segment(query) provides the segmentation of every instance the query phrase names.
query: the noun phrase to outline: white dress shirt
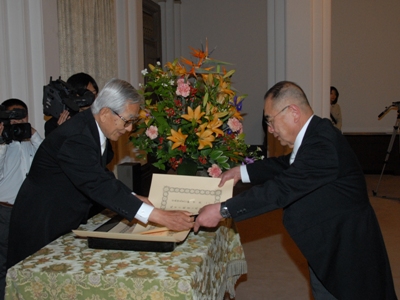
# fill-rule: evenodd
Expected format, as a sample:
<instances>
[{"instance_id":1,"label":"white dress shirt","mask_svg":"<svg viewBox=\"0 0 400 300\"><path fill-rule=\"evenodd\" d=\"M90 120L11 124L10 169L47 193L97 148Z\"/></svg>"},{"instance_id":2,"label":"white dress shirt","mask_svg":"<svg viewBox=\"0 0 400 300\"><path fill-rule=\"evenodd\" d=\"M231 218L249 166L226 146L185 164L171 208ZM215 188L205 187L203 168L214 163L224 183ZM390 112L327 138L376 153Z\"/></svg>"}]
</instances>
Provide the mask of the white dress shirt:
<instances>
[{"instance_id":1,"label":"white dress shirt","mask_svg":"<svg viewBox=\"0 0 400 300\"><path fill-rule=\"evenodd\" d=\"M302 128L296 137L293 149L290 158L290 163L291 165L294 161L298 150L301 145L303 139L306 131L311 120L314 115L312 115L303 126ZM247 170L246 165L241 165L240 167L241 179L243 183L250 183L250 179Z\"/></svg>"},{"instance_id":2,"label":"white dress shirt","mask_svg":"<svg viewBox=\"0 0 400 300\"><path fill-rule=\"evenodd\" d=\"M18 192L29 171L33 158L38 148L43 140L39 133L35 132L29 141L21 141L23 142L13 141L8 144L4 144L0 145L0 202L6 202L13 205Z\"/></svg>"},{"instance_id":3,"label":"white dress shirt","mask_svg":"<svg viewBox=\"0 0 400 300\"><path fill-rule=\"evenodd\" d=\"M135 216L136 219L145 224L147 224L148 220L149 217L154 208L154 207L143 202L137 213ZM103 154L105 150L107 139L106 137L101 130L96 120L96 123L98 130L100 138L101 152ZM134 195L136 193L132 192L133 196Z\"/></svg>"},{"instance_id":4,"label":"white dress shirt","mask_svg":"<svg viewBox=\"0 0 400 300\"><path fill-rule=\"evenodd\" d=\"M290 163L291 165L294 161L298 150L301 145L306 131L311 120L314 115L312 115L303 126L299 133L298 134L295 140L294 146L291 155L290 159Z\"/></svg>"}]
</instances>

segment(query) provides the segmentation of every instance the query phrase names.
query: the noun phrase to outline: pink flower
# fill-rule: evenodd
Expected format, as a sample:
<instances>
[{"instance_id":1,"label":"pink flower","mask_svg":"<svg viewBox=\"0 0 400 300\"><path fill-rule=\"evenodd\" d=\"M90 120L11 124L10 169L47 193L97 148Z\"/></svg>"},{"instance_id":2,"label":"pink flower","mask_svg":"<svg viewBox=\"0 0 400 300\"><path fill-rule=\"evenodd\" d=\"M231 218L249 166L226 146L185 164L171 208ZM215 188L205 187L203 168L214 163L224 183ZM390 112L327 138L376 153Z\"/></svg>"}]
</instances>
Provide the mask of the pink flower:
<instances>
[{"instance_id":1,"label":"pink flower","mask_svg":"<svg viewBox=\"0 0 400 300\"><path fill-rule=\"evenodd\" d=\"M207 171L210 176L214 178L216 178L220 176L222 172L218 165L214 164L212 164L212 165Z\"/></svg>"},{"instance_id":2,"label":"pink flower","mask_svg":"<svg viewBox=\"0 0 400 300\"><path fill-rule=\"evenodd\" d=\"M145 134L152 140L153 140L158 137L158 128L155 126L151 125L146 131Z\"/></svg>"},{"instance_id":3,"label":"pink flower","mask_svg":"<svg viewBox=\"0 0 400 300\"><path fill-rule=\"evenodd\" d=\"M241 133L243 127L241 122L238 119L234 118L230 118L227 123L230 128L233 132L237 132Z\"/></svg>"},{"instance_id":4,"label":"pink flower","mask_svg":"<svg viewBox=\"0 0 400 300\"><path fill-rule=\"evenodd\" d=\"M190 88L189 84L185 83L183 78L177 80L178 87L177 88L176 93L179 97L179 95L185 97L189 96L190 92Z\"/></svg>"}]
</instances>

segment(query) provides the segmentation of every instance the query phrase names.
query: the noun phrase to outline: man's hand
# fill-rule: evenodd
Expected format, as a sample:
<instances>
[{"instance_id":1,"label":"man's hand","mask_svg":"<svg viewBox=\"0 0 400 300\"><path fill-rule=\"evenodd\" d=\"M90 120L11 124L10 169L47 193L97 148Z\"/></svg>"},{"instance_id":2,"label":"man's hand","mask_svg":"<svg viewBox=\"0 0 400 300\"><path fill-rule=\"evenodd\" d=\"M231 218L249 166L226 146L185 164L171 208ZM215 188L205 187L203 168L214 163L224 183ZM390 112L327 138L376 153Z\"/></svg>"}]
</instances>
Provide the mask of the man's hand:
<instances>
[{"instance_id":1,"label":"man's hand","mask_svg":"<svg viewBox=\"0 0 400 300\"><path fill-rule=\"evenodd\" d=\"M57 122L58 126L60 125L70 118L69 112L66 110L64 110L60 115Z\"/></svg>"},{"instance_id":2,"label":"man's hand","mask_svg":"<svg viewBox=\"0 0 400 300\"><path fill-rule=\"evenodd\" d=\"M221 204L219 203L214 203L216 204L211 204L205 206L199 210L199 214L196 219L194 227L194 232L197 232L201 226L208 227L216 227L220 221L221 221L222 217L220 213Z\"/></svg>"},{"instance_id":3,"label":"man's hand","mask_svg":"<svg viewBox=\"0 0 400 300\"><path fill-rule=\"evenodd\" d=\"M219 187L222 187L226 181L231 180L229 179L234 179L234 186L240 180L241 180L240 166L237 166L221 174L219 177L221 180L219 184Z\"/></svg>"},{"instance_id":4,"label":"man's hand","mask_svg":"<svg viewBox=\"0 0 400 300\"><path fill-rule=\"evenodd\" d=\"M193 228L194 223L194 218L190 212L186 211L167 211L156 208L154 208L149 217L149 221L162 225L173 231L179 231L188 230Z\"/></svg>"}]
</instances>

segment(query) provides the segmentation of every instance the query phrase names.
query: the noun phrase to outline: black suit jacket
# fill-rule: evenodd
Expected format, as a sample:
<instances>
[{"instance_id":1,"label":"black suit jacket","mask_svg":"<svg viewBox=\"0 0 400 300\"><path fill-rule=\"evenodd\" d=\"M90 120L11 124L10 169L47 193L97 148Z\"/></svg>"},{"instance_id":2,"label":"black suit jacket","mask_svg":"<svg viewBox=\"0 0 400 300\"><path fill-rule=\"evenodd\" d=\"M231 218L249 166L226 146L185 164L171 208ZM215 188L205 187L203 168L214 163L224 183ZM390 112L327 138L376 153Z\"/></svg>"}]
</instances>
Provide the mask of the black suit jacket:
<instances>
[{"instance_id":1,"label":"black suit jacket","mask_svg":"<svg viewBox=\"0 0 400 300\"><path fill-rule=\"evenodd\" d=\"M106 161L102 160L99 135L96 123L90 109L78 114L60 126L44 140L35 155L29 174L22 185L15 202L12 212L10 224L8 259L7 265L11 266L38 250L50 242L78 227L87 221L88 215L94 201L130 220L134 218L142 203L138 198L132 195L130 190L109 171L105 167ZM113 156L106 153L109 161Z\"/></svg>"},{"instance_id":2,"label":"black suit jacket","mask_svg":"<svg viewBox=\"0 0 400 300\"><path fill-rule=\"evenodd\" d=\"M356 157L343 135L333 127L330 121L314 116L311 120L292 166L289 162L290 155L266 159L247 166L251 182L258 185L228 201L227 206L233 218L239 221L279 208L284 210L283 220L285 227L308 261L310 266L327 289L338 299L397 299L394 292L393 282L385 246L375 214L369 202L364 175Z\"/></svg>"}]
</instances>

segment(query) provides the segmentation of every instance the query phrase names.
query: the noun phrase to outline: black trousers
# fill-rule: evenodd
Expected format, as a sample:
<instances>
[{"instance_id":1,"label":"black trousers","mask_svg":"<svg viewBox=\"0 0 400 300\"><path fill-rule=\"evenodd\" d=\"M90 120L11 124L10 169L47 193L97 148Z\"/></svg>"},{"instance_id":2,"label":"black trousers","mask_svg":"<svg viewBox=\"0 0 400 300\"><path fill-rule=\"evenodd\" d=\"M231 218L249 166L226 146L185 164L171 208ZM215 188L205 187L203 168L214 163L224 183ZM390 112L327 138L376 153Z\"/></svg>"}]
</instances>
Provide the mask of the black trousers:
<instances>
[{"instance_id":1,"label":"black trousers","mask_svg":"<svg viewBox=\"0 0 400 300\"><path fill-rule=\"evenodd\" d=\"M7 255L8 243L8 239L10 219L12 208L6 206L0 205L0 300L3 300L5 296L5 290L6 282L5 282L7 270L6 267Z\"/></svg>"},{"instance_id":2,"label":"black trousers","mask_svg":"<svg viewBox=\"0 0 400 300\"><path fill-rule=\"evenodd\" d=\"M313 295L315 300L337 300L324 286L317 277L311 267L309 267L310 277L310 279L312 290Z\"/></svg>"}]
</instances>

